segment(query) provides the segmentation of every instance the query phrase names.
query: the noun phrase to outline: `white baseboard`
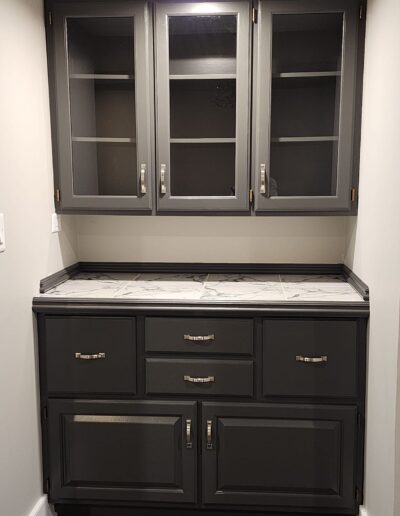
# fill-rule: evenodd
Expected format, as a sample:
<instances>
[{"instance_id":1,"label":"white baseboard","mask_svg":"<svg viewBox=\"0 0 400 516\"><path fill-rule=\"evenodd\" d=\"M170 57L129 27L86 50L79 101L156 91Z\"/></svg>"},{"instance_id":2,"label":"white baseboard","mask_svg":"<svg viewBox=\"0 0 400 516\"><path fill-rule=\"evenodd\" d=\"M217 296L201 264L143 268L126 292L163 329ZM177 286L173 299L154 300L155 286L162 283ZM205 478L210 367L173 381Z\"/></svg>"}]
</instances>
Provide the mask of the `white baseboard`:
<instances>
[{"instance_id":1,"label":"white baseboard","mask_svg":"<svg viewBox=\"0 0 400 516\"><path fill-rule=\"evenodd\" d=\"M55 516L55 514L52 509L50 505L48 503L47 496L43 495L37 502L29 514L29 516Z\"/></svg>"},{"instance_id":2,"label":"white baseboard","mask_svg":"<svg viewBox=\"0 0 400 516\"><path fill-rule=\"evenodd\" d=\"M369 515L365 507L364 506L360 506L359 512L359 516L369 516Z\"/></svg>"}]
</instances>

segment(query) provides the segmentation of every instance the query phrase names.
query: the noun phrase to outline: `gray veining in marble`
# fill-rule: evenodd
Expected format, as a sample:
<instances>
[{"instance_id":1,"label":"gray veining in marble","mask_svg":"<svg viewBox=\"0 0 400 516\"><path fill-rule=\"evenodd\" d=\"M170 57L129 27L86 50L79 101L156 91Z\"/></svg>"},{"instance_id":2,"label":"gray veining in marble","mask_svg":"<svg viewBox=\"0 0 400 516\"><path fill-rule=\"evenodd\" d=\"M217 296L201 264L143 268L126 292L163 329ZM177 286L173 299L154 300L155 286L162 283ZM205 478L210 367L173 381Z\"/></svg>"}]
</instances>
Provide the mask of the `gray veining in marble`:
<instances>
[{"instance_id":1,"label":"gray veining in marble","mask_svg":"<svg viewBox=\"0 0 400 516\"><path fill-rule=\"evenodd\" d=\"M193 301L218 303L227 301L243 303L292 302L361 302L362 298L352 286L339 276L256 274L164 274L145 273L141 274L129 273L80 273L75 277L51 289L40 297L107 299L118 299L166 301Z\"/></svg>"}]
</instances>

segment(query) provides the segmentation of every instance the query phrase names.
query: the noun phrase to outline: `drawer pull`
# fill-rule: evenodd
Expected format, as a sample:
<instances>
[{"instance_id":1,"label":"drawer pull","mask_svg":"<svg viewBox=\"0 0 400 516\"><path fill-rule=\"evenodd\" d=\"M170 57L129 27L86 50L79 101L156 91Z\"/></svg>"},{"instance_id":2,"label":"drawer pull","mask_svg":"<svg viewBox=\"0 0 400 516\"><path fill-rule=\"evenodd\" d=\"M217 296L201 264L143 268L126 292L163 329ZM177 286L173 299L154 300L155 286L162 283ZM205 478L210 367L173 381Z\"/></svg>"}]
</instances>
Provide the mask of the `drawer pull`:
<instances>
[{"instance_id":1,"label":"drawer pull","mask_svg":"<svg viewBox=\"0 0 400 516\"><path fill-rule=\"evenodd\" d=\"M207 444L206 446L208 450L209 450L213 449L212 438L212 420L207 420L207 428L206 432Z\"/></svg>"},{"instance_id":2,"label":"drawer pull","mask_svg":"<svg viewBox=\"0 0 400 516\"><path fill-rule=\"evenodd\" d=\"M204 335L196 335L184 334L184 340L195 341L208 341L215 340L215 336L214 334Z\"/></svg>"},{"instance_id":3,"label":"drawer pull","mask_svg":"<svg viewBox=\"0 0 400 516\"><path fill-rule=\"evenodd\" d=\"M191 419L186 419L186 447L187 449L191 449L193 447L191 437L191 429L192 423Z\"/></svg>"},{"instance_id":4,"label":"drawer pull","mask_svg":"<svg viewBox=\"0 0 400 516\"><path fill-rule=\"evenodd\" d=\"M76 359L86 360L90 360L105 359L106 357L105 353L89 354L83 354L78 352L74 354Z\"/></svg>"},{"instance_id":5,"label":"drawer pull","mask_svg":"<svg viewBox=\"0 0 400 516\"><path fill-rule=\"evenodd\" d=\"M299 355L297 356L296 357L296 361L300 362L309 363L320 363L329 361L327 356L313 357L307 357Z\"/></svg>"},{"instance_id":6,"label":"drawer pull","mask_svg":"<svg viewBox=\"0 0 400 516\"><path fill-rule=\"evenodd\" d=\"M200 377L193 377L189 375L184 375L184 381L192 383L211 383L215 381L215 377L214 376Z\"/></svg>"}]
</instances>

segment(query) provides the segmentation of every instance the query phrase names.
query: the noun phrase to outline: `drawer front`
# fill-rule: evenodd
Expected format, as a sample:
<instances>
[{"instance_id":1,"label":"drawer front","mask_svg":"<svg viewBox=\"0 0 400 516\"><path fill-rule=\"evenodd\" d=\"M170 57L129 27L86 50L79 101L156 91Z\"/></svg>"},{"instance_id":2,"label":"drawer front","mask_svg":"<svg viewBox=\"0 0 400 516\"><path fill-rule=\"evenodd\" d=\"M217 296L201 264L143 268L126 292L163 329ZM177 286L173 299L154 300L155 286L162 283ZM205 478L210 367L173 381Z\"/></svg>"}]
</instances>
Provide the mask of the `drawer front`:
<instances>
[{"instance_id":1,"label":"drawer front","mask_svg":"<svg viewBox=\"0 0 400 516\"><path fill-rule=\"evenodd\" d=\"M45 351L47 382L48 393L76 393L80 394L95 393L125 393L134 394L136 390L136 365L135 320L131 318L105 317L47 317L45 324Z\"/></svg>"},{"instance_id":2,"label":"drawer front","mask_svg":"<svg viewBox=\"0 0 400 516\"><path fill-rule=\"evenodd\" d=\"M273 319L264 321L263 328L263 394L269 396L353 397L357 396L357 322L350 320L307 320Z\"/></svg>"},{"instance_id":3,"label":"drawer front","mask_svg":"<svg viewBox=\"0 0 400 516\"><path fill-rule=\"evenodd\" d=\"M146 361L146 394L206 395L243 396L253 396L253 362L249 360L214 360L192 359L174 359L150 358Z\"/></svg>"},{"instance_id":4,"label":"drawer front","mask_svg":"<svg viewBox=\"0 0 400 516\"><path fill-rule=\"evenodd\" d=\"M201 318L176 318L152 317L146 319L145 328L146 335L145 340L146 352L210 353L253 354L253 321L249 319L223 319Z\"/></svg>"}]
</instances>

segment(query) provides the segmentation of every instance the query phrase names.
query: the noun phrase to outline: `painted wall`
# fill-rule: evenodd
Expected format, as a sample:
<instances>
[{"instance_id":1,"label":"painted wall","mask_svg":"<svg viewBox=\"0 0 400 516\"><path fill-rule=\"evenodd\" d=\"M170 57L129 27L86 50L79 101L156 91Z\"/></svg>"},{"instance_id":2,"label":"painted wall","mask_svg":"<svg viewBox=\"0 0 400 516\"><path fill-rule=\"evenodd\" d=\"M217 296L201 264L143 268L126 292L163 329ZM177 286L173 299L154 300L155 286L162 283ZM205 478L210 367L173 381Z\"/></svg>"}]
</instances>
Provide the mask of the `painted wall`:
<instances>
[{"instance_id":1,"label":"painted wall","mask_svg":"<svg viewBox=\"0 0 400 516\"><path fill-rule=\"evenodd\" d=\"M0 83L0 212L5 214L7 250L0 254L0 506L0 513L5 516L25 516L29 514L42 494L38 414L37 375L32 312L31 308L32 296L38 293L39 279L76 261L73 222L64 217L61 235L51 234L51 214L54 209L53 202L52 170L44 26L42 0L0 0L0 67L2 71ZM39 513L44 515L46 510L44 505Z\"/></svg>"},{"instance_id":2,"label":"painted wall","mask_svg":"<svg viewBox=\"0 0 400 516\"><path fill-rule=\"evenodd\" d=\"M332 263L343 262L346 241L347 219L342 217L176 217L78 216L76 223L79 259L89 261L154 261L197 262L289 262Z\"/></svg>"},{"instance_id":3,"label":"painted wall","mask_svg":"<svg viewBox=\"0 0 400 516\"><path fill-rule=\"evenodd\" d=\"M400 404L397 398L399 365L398 351L399 347L400 251L400 104L399 100L400 82L400 2L396 0L369 0L367 18L360 178L360 199L358 219L350 221L346 262L371 288L371 309L368 372L365 505L368 516L400 516L399 486L400 482L400 464L395 459L395 444L397 438L397 457L400 458L400 415L398 415L396 436L396 409L400 410Z\"/></svg>"}]
</instances>

